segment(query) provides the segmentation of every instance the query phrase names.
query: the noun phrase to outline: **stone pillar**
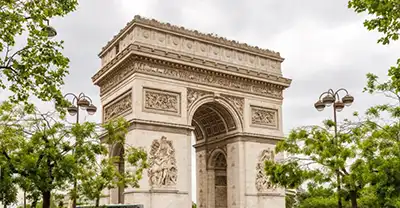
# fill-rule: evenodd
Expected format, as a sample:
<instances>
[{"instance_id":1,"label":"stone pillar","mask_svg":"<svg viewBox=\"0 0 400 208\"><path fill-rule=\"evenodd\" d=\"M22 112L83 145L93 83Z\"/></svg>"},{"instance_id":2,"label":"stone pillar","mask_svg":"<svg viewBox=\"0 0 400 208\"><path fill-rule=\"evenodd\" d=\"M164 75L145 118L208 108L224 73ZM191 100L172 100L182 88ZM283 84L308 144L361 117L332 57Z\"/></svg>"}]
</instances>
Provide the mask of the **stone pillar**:
<instances>
[{"instance_id":1,"label":"stone pillar","mask_svg":"<svg viewBox=\"0 0 400 208\"><path fill-rule=\"evenodd\" d=\"M127 146L143 147L147 150L150 167L143 172L143 179L139 182L140 188L135 188L129 187L125 189L125 204L142 204L147 208L163 208L192 207L191 190L191 158L189 157L191 150L191 130L187 127L177 128L176 126L172 127L165 124L161 124L157 125L138 122L132 126L133 129L128 133ZM128 166L128 171L133 168ZM164 167L169 167L167 171Z\"/></svg>"},{"instance_id":2,"label":"stone pillar","mask_svg":"<svg viewBox=\"0 0 400 208\"><path fill-rule=\"evenodd\" d=\"M243 158L243 142L240 141L227 144L227 179L228 201L228 208L244 208L244 187L245 179L244 172L246 168Z\"/></svg>"},{"instance_id":3,"label":"stone pillar","mask_svg":"<svg viewBox=\"0 0 400 208\"><path fill-rule=\"evenodd\" d=\"M197 207L202 208L206 208L208 200L207 199L208 188L207 185L207 169L206 154L206 150L202 149L204 150L197 150L196 153L196 163L197 169L196 167L197 175L196 181L197 187L196 185L197 197Z\"/></svg>"},{"instance_id":4,"label":"stone pillar","mask_svg":"<svg viewBox=\"0 0 400 208\"><path fill-rule=\"evenodd\" d=\"M215 171L210 169L206 172L208 172L207 182L208 184L207 199L207 208L215 208Z\"/></svg>"}]
</instances>

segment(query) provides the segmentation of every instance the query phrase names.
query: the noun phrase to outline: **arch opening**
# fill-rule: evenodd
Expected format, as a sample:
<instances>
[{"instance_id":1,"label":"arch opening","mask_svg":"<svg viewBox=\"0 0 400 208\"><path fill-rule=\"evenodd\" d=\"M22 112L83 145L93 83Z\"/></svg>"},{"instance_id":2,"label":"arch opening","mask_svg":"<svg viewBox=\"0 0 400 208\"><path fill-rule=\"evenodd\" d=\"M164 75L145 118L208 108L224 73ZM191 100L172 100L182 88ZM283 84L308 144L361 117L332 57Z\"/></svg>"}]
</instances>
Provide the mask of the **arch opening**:
<instances>
[{"instance_id":1,"label":"arch opening","mask_svg":"<svg viewBox=\"0 0 400 208\"><path fill-rule=\"evenodd\" d=\"M200 106L194 113L192 119L192 124L195 128L194 133L195 133L196 141L199 141L207 139L211 139L220 136L238 129L238 124L235 119L231 112L219 103L215 102L210 103L206 103Z\"/></svg>"},{"instance_id":2,"label":"arch opening","mask_svg":"<svg viewBox=\"0 0 400 208\"><path fill-rule=\"evenodd\" d=\"M197 207L204 207L227 208L227 182L229 177L227 174L227 161L226 144L223 138L228 135L236 132L241 129L241 123L234 111L227 105L221 102L214 100L210 102L206 102L200 105L193 111L191 123L194 128L195 146L196 157L195 164L196 170L192 170L195 172L196 183L196 199Z\"/></svg>"},{"instance_id":3,"label":"arch opening","mask_svg":"<svg viewBox=\"0 0 400 208\"><path fill-rule=\"evenodd\" d=\"M123 174L125 171L124 148L122 144L118 143L113 147L113 148L111 156L114 157L118 158L118 159L114 164L116 167L119 173ZM121 185L116 188L111 190L110 189L111 197L111 203L116 204L123 204L124 202L124 193L125 187L122 185Z\"/></svg>"}]
</instances>

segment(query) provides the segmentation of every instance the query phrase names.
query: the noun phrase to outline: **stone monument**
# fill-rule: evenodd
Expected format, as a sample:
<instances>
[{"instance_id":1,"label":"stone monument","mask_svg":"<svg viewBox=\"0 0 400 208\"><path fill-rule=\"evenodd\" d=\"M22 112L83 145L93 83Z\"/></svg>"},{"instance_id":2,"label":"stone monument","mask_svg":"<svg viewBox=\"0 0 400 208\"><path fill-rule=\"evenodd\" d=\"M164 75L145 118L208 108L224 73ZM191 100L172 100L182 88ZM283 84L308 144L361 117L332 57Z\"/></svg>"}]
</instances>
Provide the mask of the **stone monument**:
<instances>
[{"instance_id":1,"label":"stone monument","mask_svg":"<svg viewBox=\"0 0 400 208\"><path fill-rule=\"evenodd\" d=\"M144 147L148 153L150 167L140 182L140 188L121 187L113 190L105 190L106 195L101 202L107 204L144 204L144 208L188 208L192 206L191 180L191 136L195 134L196 142L197 208L285 208L284 190L270 184L263 172L264 160L274 160L282 156L273 153L275 144L283 138L282 117L283 90L290 86L291 80L282 76L281 65L284 59L278 53L208 34L136 16L100 51L101 68L92 78L94 84L100 87L100 91L104 122L116 117L122 116L132 123L126 141L130 145ZM112 155L122 155L124 147L112 147ZM121 171L129 171L131 167L123 163L117 165Z\"/></svg>"}]
</instances>

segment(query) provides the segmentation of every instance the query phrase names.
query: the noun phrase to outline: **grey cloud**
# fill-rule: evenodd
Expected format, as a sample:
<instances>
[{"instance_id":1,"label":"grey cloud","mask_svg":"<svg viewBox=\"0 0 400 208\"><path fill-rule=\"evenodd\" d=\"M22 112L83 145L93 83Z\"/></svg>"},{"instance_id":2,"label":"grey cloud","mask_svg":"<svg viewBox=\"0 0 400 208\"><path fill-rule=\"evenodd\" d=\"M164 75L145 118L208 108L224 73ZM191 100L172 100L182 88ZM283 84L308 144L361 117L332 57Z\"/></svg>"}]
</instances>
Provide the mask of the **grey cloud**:
<instances>
[{"instance_id":1,"label":"grey cloud","mask_svg":"<svg viewBox=\"0 0 400 208\"><path fill-rule=\"evenodd\" d=\"M99 91L98 87L92 84L91 77L100 69L100 60L97 55L101 49L126 23L119 11L119 5L112 1L102 0L86 0L80 2L78 9L64 18L54 20L53 23L58 32L57 39L65 40L65 48L64 53L70 60L69 76L65 80L66 85L63 88L64 93L69 92L78 93L82 92L91 97L98 108L98 112L92 117L86 118L93 121L100 121L101 113Z\"/></svg>"},{"instance_id":2,"label":"grey cloud","mask_svg":"<svg viewBox=\"0 0 400 208\"><path fill-rule=\"evenodd\" d=\"M307 20L312 20L321 22L326 27L336 27L351 21L357 20L357 17L351 10L347 9L347 0L328 1L312 0L300 1L284 0L280 1L270 0L251 0L247 1L237 0L202 1L186 0L175 0L173 6L168 2L159 0L153 9L155 15L177 23L185 22L187 27L197 26L195 28L202 27L209 30L205 32L213 32L223 36L238 38L242 41L254 44L259 44L258 40L262 38L270 38L291 27L300 21ZM186 6L194 10L202 10L201 13L189 13L178 21L176 15L181 13L182 8ZM212 25L212 28L204 25ZM184 21L186 19L191 21ZM179 5L178 9L176 5Z\"/></svg>"},{"instance_id":3,"label":"grey cloud","mask_svg":"<svg viewBox=\"0 0 400 208\"><path fill-rule=\"evenodd\" d=\"M219 35L267 48L271 46L275 47L286 59L283 66L285 76L293 79L293 85L285 92L284 111L284 126L285 132L296 126L312 123L317 124L329 115L329 112L317 113L313 107L316 98L321 91L331 88L346 87L356 97L356 101L351 110L343 112L343 116L350 116L354 109L364 109L372 103L376 102L376 99L360 92L365 85L365 72L383 72L384 76L388 66L394 62L396 55L392 52L396 49L384 49L375 47L375 37L371 38L368 32L360 33L360 37L352 37L344 41L344 45L326 44L333 40L323 37L316 40L298 37L300 35L307 36L307 32L312 34L325 29L339 28L344 31L338 35L342 37L348 36L346 28L341 29L342 26L358 23L359 30L365 30L362 26L362 19L347 8L347 0L323 1L316 0L296 1L249 0L251 1L228 0L212 1L177 0L169 1L154 0L146 2L147 6L146 11L136 10L132 3L132 14L122 14L121 6L116 1L96 0L84 0L77 11L62 19L52 21L59 33L58 38L65 40L65 53L71 60L70 76L66 80L65 91L79 92L83 91L91 96L99 107L99 97L98 88L93 85L90 78L100 68L100 61L97 56L101 48L130 20L129 15L133 18L135 14L144 14L152 18L208 33L213 32ZM334 55L329 62L319 59L321 51L312 51L322 46L333 47L328 49ZM317 23L308 31L299 31L299 25L308 21ZM287 45L285 38L291 38L293 43L303 48ZM95 119L100 120L101 113L98 113ZM287 36L286 32L290 30L293 34ZM307 47L307 43L313 47Z\"/></svg>"}]
</instances>

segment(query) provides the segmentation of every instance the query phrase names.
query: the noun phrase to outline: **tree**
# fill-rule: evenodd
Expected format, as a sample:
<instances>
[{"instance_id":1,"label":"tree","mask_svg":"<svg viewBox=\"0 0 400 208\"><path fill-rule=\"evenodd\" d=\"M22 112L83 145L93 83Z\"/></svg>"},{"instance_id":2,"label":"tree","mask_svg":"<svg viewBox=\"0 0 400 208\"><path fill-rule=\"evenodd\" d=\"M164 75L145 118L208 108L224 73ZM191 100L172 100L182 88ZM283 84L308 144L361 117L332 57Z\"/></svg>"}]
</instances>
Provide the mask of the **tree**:
<instances>
[{"instance_id":1,"label":"tree","mask_svg":"<svg viewBox=\"0 0 400 208\"><path fill-rule=\"evenodd\" d=\"M373 94L382 94L391 99L387 103L371 107L366 113L364 130L368 132L369 137L363 144L364 147L362 153L368 160L369 169L371 173L369 179L372 186L371 188L375 194L380 207L400 207L400 123L400 59L397 59L397 65L391 67L388 71L388 80L381 82L379 77L371 73L367 73L367 85L363 91ZM378 43L386 45L399 39L400 21L400 1L396 0L375 1L371 0L350 0L348 6L358 13L369 13L372 17L364 21L364 26L369 30L376 30L384 35L378 39Z\"/></svg>"},{"instance_id":2,"label":"tree","mask_svg":"<svg viewBox=\"0 0 400 208\"><path fill-rule=\"evenodd\" d=\"M1 164L0 162L0 200L5 208L15 202L16 202L17 198L17 189L14 183L14 180L10 171L7 164Z\"/></svg>"},{"instance_id":3,"label":"tree","mask_svg":"<svg viewBox=\"0 0 400 208\"><path fill-rule=\"evenodd\" d=\"M369 30L377 30L385 35L378 39L378 43L387 44L391 41L395 41L399 39L400 21L400 2L397 0L350 0L347 7L354 9L354 11L358 13L362 13L366 12L371 15L373 15L373 18L364 21L364 26Z\"/></svg>"},{"instance_id":4,"label":"tree","mask_svg":"<svg viewBox=\"0 0 400 208\"><path fill-rule=\"evenodd\" d=\"M9 90L14 93L10 98L15 103L21 101L27 103L32 94L43 101L55 100L58 107L62 106L63 98L59 87L64 83L63 79L68 73L67 69L69 61L62 53L63 46L63 41L50 40L49 35L55 35L55 30L48 26L49 20L54 17L61 17L75 10L78 3L77 0L6 0L0 1L0 55L0 77L6 78L0 80L0 88ZM18 45L24 45L19 49L16 43L18 37L23 38L25 34L27 38Z\"/></svg>"},{"instance_id":5,"label":"tree","mask_svg":"<svg viewBox=\"0 0 400 208\"><path fill-rule=\"evenodd\" d=\"M125 135L130 124L123 119L120 119L115 122L110 122L104 125L107 135L102 139L102 143L107 146L112 147L116 145L120 145L124 147L128 147L124 152L123 158L115 157L109 157L109 153L108 151L101 155L103 157L100 162L83 169L81 188L83 194L87 199L95 201L95 206L99 208L100 199L102 195L102 191L107 188L110 189L122 186L126 186L128 185L135 188L139 187L139 182L142 177L143 170L148 167L147 160L147 153L141 148L129 147L125 142ZM136 170L132 170L121 172L117 169L116 164L121 161L127 161L129 165ZM115 130L119 130L116 133Z\"/></svg>"},{"instance_id":6,"label":"tree","mask_svg":"<svg viewBox=\"0 0 400 208\"><path fill-rule=\"evenodd\" d=\"M70 126L61 120L57 119L56 114L50 113L43 114L37 111L30 114L26 114L24 106L11 104L6 102L1 105L0 131L2 138L0 141L0 147L1 151L0 164L7 163L11 172L19 186L27 192L32 201L32 207L36 207L37 202L41 197L44 208L49 208L52 192L56 190L64 190L69 188L68 185L74 177L80 176L82 167L88 167L96 162L96 157L107 152L107 148L102 144L96 132L96 124L87 122ZM113 130L116 135L119 130Z\"/></svg>"},{"instance_id":7,"label":"tree","mask_svg":"<svg viewBox=\"0 0 400 208\"><path fill-rule=\"evenodd\" d=\"M306 127L301 127L291 131L290 135L285 140L278 143L276 147L276 153L285 152L290 155L279 162L269 161L265 161L265 170L270 179L273 184L277 184L285 188L296 189L308 181L312 181L315 185L335 187L337 183L335 175L338 170L341 177L341 182L344 186L344 190L340 193L335 193L346 197L351 201L352 207L357 207L357 200L360 192L366 184L363 177L367 173L366 162L361 158L356 158L356 152L359 148L358 143L362 140L364 132L359 130L358 126L353 126L348 122L340 126L337 138L331 133L334 123L328 119L323 127L316 126ZM327 200L325 196L320 200Z\"/></svg>"},{"instance_id":8,"label":"tree","mask_svg":"<svg viewBox=\"0 0 400 208\"><path fill-rule=\"evenodd\" d=\"M363 146L361 153L363 157L367 158L369 172L371 173L367 179L372 186L380 207L400 207L400 85L400 73L393 75L387 81L380 83L377 76L372 74L367 75L368 81L364 91L375 94L383 94L391 100L388 103L374 106L368 109L366 113L364 124L362 128L368 135L361 145ZM399 70L394 68L394 71Z\"/></svg>"}]
</instances>

